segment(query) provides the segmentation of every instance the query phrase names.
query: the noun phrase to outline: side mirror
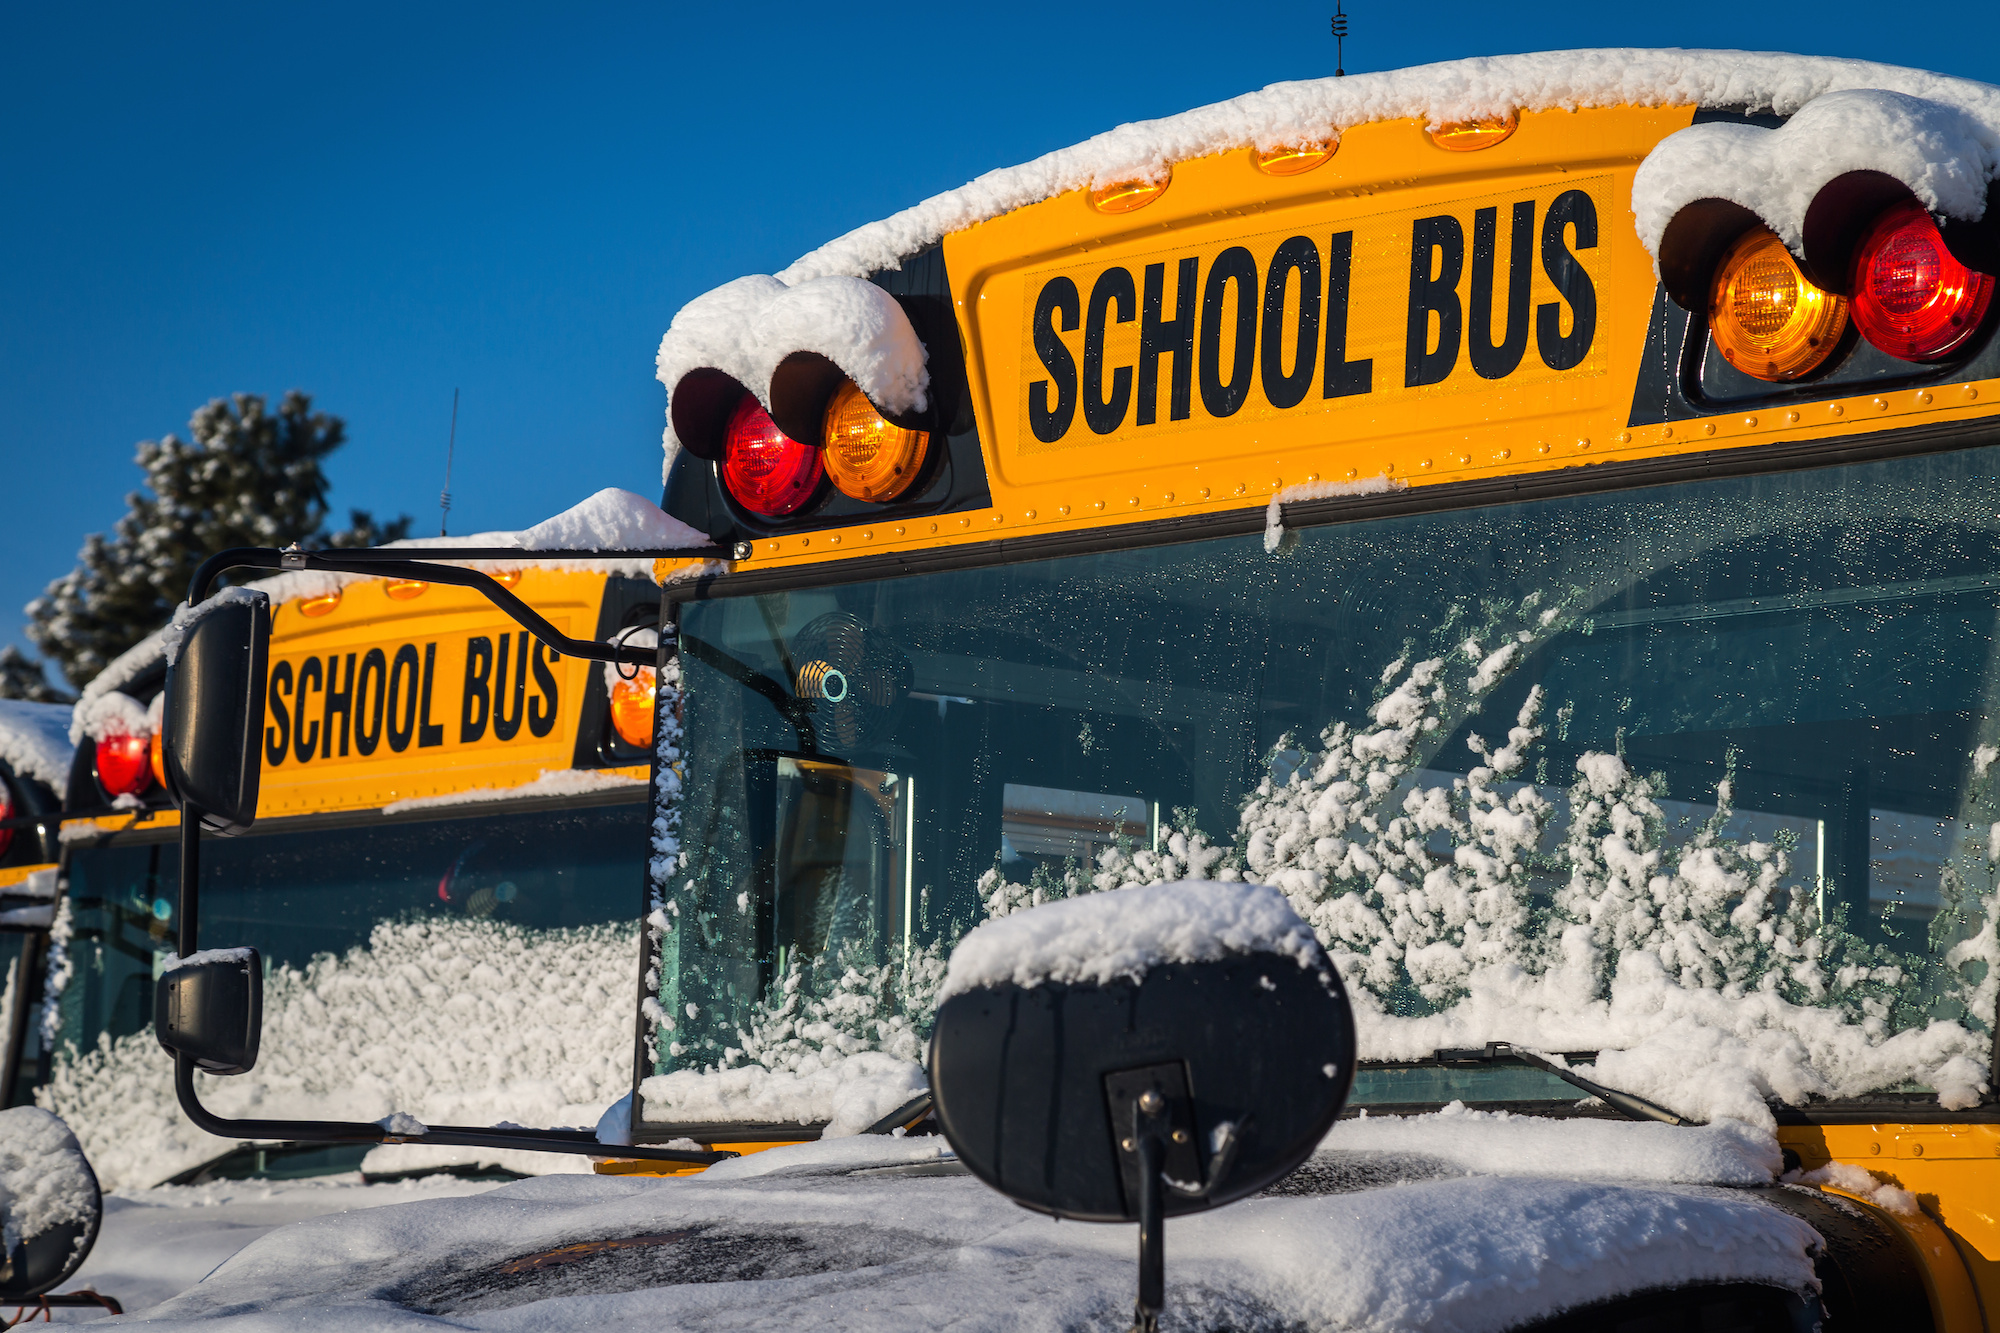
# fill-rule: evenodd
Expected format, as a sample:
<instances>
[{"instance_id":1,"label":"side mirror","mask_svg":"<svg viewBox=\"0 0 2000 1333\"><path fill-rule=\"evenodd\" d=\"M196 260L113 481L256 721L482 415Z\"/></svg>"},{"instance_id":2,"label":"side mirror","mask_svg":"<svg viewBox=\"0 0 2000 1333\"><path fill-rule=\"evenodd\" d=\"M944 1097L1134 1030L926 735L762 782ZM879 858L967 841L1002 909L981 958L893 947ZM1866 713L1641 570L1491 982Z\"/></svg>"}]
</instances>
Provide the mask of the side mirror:
<instances>
[{"instance_id":1,"label":"side mirror","mask_svg":"<svg viewBox=\"0 0 2000 1333\"><path fill-rule=\"evenodd\" d=\"M168 665L163 722L163 757L167 788L178 806L197 809L202 828L221 834L241 833L254 823L260 783L270 616L269 596L243 588L228 588L196 606L177 611L166 642Z\"/></svg>"},{"instance_id":2,"label":"side mirror","mask_svg":"<svg viewBox=\"0 0 2000 1333\"><path fill-rule=\"evenodd\" d=\"M103 1205L98 1181L74 1136L60 1118L33 1106L0 1111L0 1228L4 1228L5 1252L0 1255L0 1303L21 1302L40 1296L67 1280L87 1259L102 1223Z\"/></svg>"},{"instance_id":3,"label":"side mirror","mask_svg":"<svg viewBox=\"0 0 2000 1333\"><path fill-rule=\"evenodd\" d=\"M155 1012L158 1041L169 1053L189 1057L202 1071L220 1076L247 1073L254 1067L258 1056L262 1021L262 966L258 951L248 948L203 951L183 960L170 958L168 967L156 982Z\"/></svg>"},{"instance_id":4,"label":"side mirror","mask_svg":"<svg viewBox=\"0 0 2000 1333\"><path fill-rule=\"evenodd\" d=\"M1140 1222L1139 1327L1151 1328L1162 1302L1161 1228L1165 1217L1226 1205L1282 1179L1306 1159L1331 1127L1351 1085L1357 1046L1352 1014L1337 974L1281 892L1261 885L1187 882L1082 895L984 923L965 938L952 956L933 1033L930 1072L941 1129L969 1171L1026 1208L1083 1221Z\"/></svg>"}]
</instances>

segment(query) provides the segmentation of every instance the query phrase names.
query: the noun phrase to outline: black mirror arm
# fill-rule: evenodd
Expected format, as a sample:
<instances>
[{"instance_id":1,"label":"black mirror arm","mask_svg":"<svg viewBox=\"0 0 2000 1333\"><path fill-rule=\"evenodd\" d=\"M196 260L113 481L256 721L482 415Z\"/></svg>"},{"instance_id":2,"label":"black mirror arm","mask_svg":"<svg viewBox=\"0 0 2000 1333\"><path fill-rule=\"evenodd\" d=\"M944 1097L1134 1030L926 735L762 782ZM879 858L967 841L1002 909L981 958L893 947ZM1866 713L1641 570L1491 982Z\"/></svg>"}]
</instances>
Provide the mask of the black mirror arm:
<instances>
[{"instance_id":1,"label":"black mirror arm","mask_svg":"<svg viewBox=\"0 0 2000 1333\"><path fill-rule=\"evenodd\" d=\"M476 1147L566 1153L708 1166L740 1155L730 1150L703 1151L602 1144L587 1130L492 1129L460 1126L427 1127L422 1134L395 1134L376 1123L264 1119L231 1119L217 1116L200 1102L193 1078L195 1068L193 1060L183 1054L176 1057L176 1093L182 1110L197 1127L220 1137L297 1142L351 1142Z\"/></svg>"},{"instance_id":2,"label":"black mirror arm","mask_svg":"<svg viewBox=\"0 0 2000 1333\"><path fill-rule=\"evenodd\" d=\"M337 554L268 548L237 548L214 555L200 567L190 588L189 605L206 600L218 575L231 568L312 569L387 577L413 578L476 589L559 655L653 666L655 651L569 638L485 573L449 565L429 565L425 560L624 556L666 558L713 558L713 550L646 552L524 552L514 548L461 548L439 551L353 551ZM194 1082L195 1064L186 1054L175 1055L176 1094L182 1110L197 1127L220 1137L308 1142L405 1143L567 1153L706 1166L735 1157L738 1153L602 1144L587 1130L494 1129L458 1126L427 1127L421 1134L397 1135L373 1123L300 1120L231 1119L217 1116L201 1103ZM188 802L181 810L181 838L178 946L182 958L198 952L200 810Z\"/></svg>"},{"instance_id":3,"label":"black mirror arm","mask_svg":"<svg viewBox=\"0 0 2000 1333\"><path fill-rule=\"evenodd\" d=\"M325 552L270 548L231 548L205 560L191 583L188 605L197 605L208 597L216 579L231 567L276 570L314 570L388 578L404 578L475 589L559 655L638 666L655 666L656 651L568 637L492 577L478 570L428 562L473 559L649 558L714 559L722 553L709 547L637 552L527 551L517 548L447 548L438 550L375 548Z\"/></svg>"}]
</instances>

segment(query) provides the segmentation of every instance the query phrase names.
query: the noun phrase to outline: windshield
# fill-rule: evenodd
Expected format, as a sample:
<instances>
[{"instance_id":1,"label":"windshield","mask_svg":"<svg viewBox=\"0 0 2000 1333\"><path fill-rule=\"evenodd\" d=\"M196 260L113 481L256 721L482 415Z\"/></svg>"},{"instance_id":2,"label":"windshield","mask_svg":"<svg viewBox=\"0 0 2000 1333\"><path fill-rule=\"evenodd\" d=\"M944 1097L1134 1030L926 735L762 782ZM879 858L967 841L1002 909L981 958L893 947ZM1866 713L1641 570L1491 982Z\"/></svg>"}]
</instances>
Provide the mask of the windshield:
<instances>
[{"instance_id":1,"label":"windshield","mask_svg":"<svg viewBox=\"0 0 2000 1333\"><path fill-rule=\"evenodd\" d=\"M1989 766L2000 750L1995 620L2000 578L2000 456L1984 451L1381 520L687 604L680 611L686 789L678 811L685 869L663 877L648 1123L702 1120L717 1111L682 1074L714 1067L815 1078L853 1058L919 1060L941 960L979 920L1053 897L1175 878L1249 878L1281 886L1337 959L1356 1002L1364 1057L1387 1064L1357 1082L1357 1101L1576 1100L1574 1088L1521 1066L1434 1063L1436 1051L1502 1041L1591 1060L1599 1077L1697 1116L1898 1089L1969 1106L1984 1089L1993 1009Z\"/></svg>"},{"instance_id":2,"label":"windshield","mask_svg":"<svg viewBox=\"0 0 2000 1333\"><path fill-rule=\"evenodd\" d=\"M402 1110L432 1123L587 1123L630 1086L636 911L643 899L644 786L631 788L560 806L449 805L412 817L352 820L304 831L282 820L259 824L245 837L203 839L200 938L203 947L254 947L266 968L265 1021L257 1069L246 1077L202 1080L202 1098L221 1114L372 1120ZM97 1162L100 1137L120 1136L106 1171L144 1173L126 1142L132 1138L189 1167L228 1147L194 1133L174 1105L168 1061L151 1034L154 983L177 936L178 834L170 831L70 847L66 909L58 927L64 978L48 1012L53 1052L40 1097L71 1120ZM157 1125L134 1113L157 1111Z\"/></svg>"}]
</instances>

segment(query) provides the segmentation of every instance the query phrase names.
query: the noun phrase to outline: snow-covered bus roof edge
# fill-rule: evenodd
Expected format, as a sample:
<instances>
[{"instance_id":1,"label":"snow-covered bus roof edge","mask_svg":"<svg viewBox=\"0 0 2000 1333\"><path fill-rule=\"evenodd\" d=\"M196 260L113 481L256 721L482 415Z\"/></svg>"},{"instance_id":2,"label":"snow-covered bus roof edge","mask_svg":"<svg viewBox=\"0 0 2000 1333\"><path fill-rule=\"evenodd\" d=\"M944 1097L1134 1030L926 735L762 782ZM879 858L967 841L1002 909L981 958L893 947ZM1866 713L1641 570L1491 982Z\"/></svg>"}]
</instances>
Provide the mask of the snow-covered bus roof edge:
<instances>
[{"instance_id":1,"label":"snow-covered bus roof edge","mask_svg":"<svg viewBox=\"0 0 2000 1333\"><path fill-rule=\"evenodd\" d=\"M1987 186L2000 162L2000 88L1972 80L1866 61L1757 52L1611 48L1474 58L1370 74L1283 83L1172 116L1129 123L1025 163L997 170L835 239L773 275L743 276L692 299L676 313L658 348L655 373L671 397L686 374L709 367L733 376L769 407L766 385L775 367L793 351L811 351L831 359L880 406L895 413L923 409L929 384L924 349L894 301L864 282L952 234L1071 191L1165 176L1175 164L1232 150L1283 148L1332 139L1359 125L1416 118L1434 126L1537 111L1634 106L1690 106L1795 115L1822 97L1822 104L1779 131L1729 123L1694 126L1669 136L1648 158L1635 181L1632 210L1641 241L1654 256L1669 220L1685 204L1708 195L1730 199L1756 213L1796 250L1806 207L1823 182L1842 172L1871 168L1902 179L1931 210L1972 222L1984 215ZM669 471L680 443L670 414L662 439Z\"/></svg>"},{"instance_id":2,"label":"snow-covered bus roof edge","mask_svg":"<svg viewBox=\"0 0 2000 1333\"><path fill-rule=\"evenodd\" d=\"M1537 110L1686 105L1791 115L1825 93L1852 89L1888 91L1958 107L1988 125L2000 124L2000 87L1969 79L1862 60L1726 50L1602 48L1469 58L1390 71L1287 82L1159 119L1131 122L1019 165L997 169L886 218L856 228L798 259L774 276L788 287L826 276L862 277L892 268L948 234L1070 191L1137 179L1157 179L1177 163L1231 150L1296 146L1377 121L1414 118L1436 126Z\"/></svg>"},{"instance_id":3,"label":"snow-covered bus roof edge","mask_svg":"<svg viewBox=\"0 0 2000 1333\"><path fill-rule=\"evenodd\" d=\"M709 544L706 537L666 514L646 498L619 488L604 488L574 507L525 530L484 532L461 536L413 538L385 544L390 547L463 548L519 547L525 558L544 551L678 549ZM108 726L146 730L145 709L123 698L121 691L164 659L172 624L152 633L110 663L83 688L68 723L71 746L100 737ZM288 571L244 585L268 595L274 608L284 603L334 592L373 576L314 570ZM656 566L652 558L589 557L565 560L536 559L537 566L571 573L595 573L653 580ZM523 562L498 559L475 559L456 563L489 572L510 571Z\"/></svg>"}]
</instances>

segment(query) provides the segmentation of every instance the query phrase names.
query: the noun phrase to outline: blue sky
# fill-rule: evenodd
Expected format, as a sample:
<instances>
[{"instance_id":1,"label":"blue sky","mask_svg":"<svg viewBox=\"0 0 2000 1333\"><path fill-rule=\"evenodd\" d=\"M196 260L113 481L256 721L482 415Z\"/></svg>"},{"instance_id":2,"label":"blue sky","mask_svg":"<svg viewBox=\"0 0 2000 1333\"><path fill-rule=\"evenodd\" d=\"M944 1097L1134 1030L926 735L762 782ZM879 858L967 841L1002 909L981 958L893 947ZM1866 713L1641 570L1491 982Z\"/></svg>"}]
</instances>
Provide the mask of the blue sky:
<instances>
[{"instance_id":1,"label":"blue sky","mask_svg":"<svg viewBox=\"0 0 2000 1333\"><path fill-rule=\"evenodd\" d=\"M411 515L434 532L453 388L462 390L452 529L526 526L607 484L657 494L663 395L651 367L660 333L685 300L743 272L771 271L832 236L998 166L1027 159L1126 120L1170 113L1277 81L1331 74L1330 3L1249 5L512 6L7 5L0 24L0 450L10 502L0 526L0 642L25 642L20 606L68 568L85 532L109 529L138 479L133 444L184 428L193 407L230 391L304 389L348 423L351 443L330 461L334 504ZM1902 10L1877 6L1390 4L1357 0L1346 65L1355 72L1479 54L1599 45L1722 46L1860 56L2000 81L2000 7L1957 0Z\"/></svg>"}]
</instances>

